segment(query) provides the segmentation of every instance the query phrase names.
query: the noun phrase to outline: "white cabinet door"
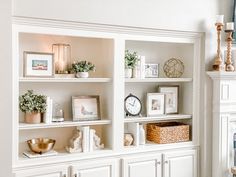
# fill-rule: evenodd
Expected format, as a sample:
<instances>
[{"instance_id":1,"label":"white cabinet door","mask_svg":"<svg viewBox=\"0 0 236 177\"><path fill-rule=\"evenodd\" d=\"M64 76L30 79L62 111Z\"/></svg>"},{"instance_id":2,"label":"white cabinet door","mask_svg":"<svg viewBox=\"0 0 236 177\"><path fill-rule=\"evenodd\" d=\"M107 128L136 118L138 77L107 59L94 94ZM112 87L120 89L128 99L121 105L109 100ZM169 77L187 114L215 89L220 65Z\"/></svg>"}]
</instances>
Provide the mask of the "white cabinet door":
<instances>
[{"instance_id":1,"label":"white cabinet door","mask_svg":"<svg viewBox=\"0 0 236 177\"><path fill-rule=\"evenodd\" d=\"M163 157L163 161L164 177L197 177L197 166L198 168L197 161L197 151L195 150L188 150L186 151L181 151L166 153L164 153Z\"/></svg>"},{"instance_id":2,"label":"white cabinet door","mask_svg":"<svg viewBox=\"0 0 236 177\"><path fill-rule=\"evenodd\" d=\"M102 161L94 160L90 162L84 162L76 164L72 164L74 165L71 167L71 177L115 177L116 160L104 160Z\"/></svg>"},{"instance_id":3,"label":"white cabinet door","mask_svg":"<svg viewBox=\"0 0 236 177\"><path fill-rule=\"evenodd\" d=\"M122 159L123 171L123 177L161 177L162 175L161 158L161 154L154 154L152 155L145 155L132 157L124 158Z\"/></svg>"},{"instance_id":4,"label":"white cabinet door","mask_svg":"<svg viewBox=\"0 0 236 177\"><path fill-rule=\"evenodd\" d=\"M22 170L15 172L15 177L68 177L67 172L68 167L66 166L49 166L51 167L35 168L30 168L26 170Z\"/></svg>"}]
</instances>

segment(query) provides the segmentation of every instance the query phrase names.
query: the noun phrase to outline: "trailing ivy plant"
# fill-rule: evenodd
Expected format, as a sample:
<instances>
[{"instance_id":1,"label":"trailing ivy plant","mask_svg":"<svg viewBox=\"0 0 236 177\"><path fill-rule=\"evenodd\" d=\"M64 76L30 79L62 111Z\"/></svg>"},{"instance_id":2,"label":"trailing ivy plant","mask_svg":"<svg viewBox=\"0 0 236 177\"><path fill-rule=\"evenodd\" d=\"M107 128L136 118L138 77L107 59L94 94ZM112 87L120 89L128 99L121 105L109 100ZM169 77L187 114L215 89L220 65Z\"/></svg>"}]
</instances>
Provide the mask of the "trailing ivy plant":
<instances>
[{"instance_id":1,"label":"trailing ivy plant","mask_svg":"<svg viewBox=\"0 0 236 177\"><path fill-rule=\"evenodd\" d=\"M131 53L129 50L125 50L125 69L132 69L136 66L138 61L138 57L137 52L135 52Z\"/></svg>"},{"instance_id":2,"label":"trailing ivy plant","mask_svg":"<svg viewBox=\"0 0 236 177\"><path fill-rule=\"evenodd\" d=\"M76 73L80 72L84 72L95 71L95 65L90 62L86 61L78 61L72 64L72 70Z\"/></svg>"},{"instance_id":3,"label":"trailing ivy plant","mask_svg":"<svg viewBox=\"0 0 236 177\"><path fill-rule=\"evenodd\" d=\"M47 103L46 102L46 96L42 95L38 95L33 93L33 90L28 90L25 94L20 96L19 99L19 107L22 112L26 112L31 113L36 112L40 113L44 113L46 110Z\"/></svg>"}]
</instances>

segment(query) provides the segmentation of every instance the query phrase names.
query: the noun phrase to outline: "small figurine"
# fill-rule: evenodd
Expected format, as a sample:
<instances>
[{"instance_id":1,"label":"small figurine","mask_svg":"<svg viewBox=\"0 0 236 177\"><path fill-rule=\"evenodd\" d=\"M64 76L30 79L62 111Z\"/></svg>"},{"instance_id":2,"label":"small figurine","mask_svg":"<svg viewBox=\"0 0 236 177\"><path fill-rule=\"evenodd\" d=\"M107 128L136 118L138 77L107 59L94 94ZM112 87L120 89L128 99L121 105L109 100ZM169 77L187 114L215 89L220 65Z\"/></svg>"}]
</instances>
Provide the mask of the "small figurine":
<instances>
[{"instance_id":1,"label":"small figurine","mask_svg":"<svg viewBox=\"0 0 236 177\"><path fill-rule=\"evenodd\" d=\"M76 130L75 134L73 136L70 140L69 142L69 146L66 146L66 150L71 153L80 152L82 152L82 132L80 130Z\"/></svg>"},{"instance_id":2,"label":"small figurine","mask_svg":"<svg viewBox=\"0 0 236 177\"><path fill-rule=\"evenodd\" d=\"M95 134L97 133L96 132L94 129L93 135L94 133L93 140L93 150L103 149L104 148L104 144L101 144L101 140L99 136Z\"/></svg>"},{"instance_id":3,"label":"small figurine","mask_svg":"<svg viewBox=\"0 0 236 177\"><path fill-rule=\"evenodd\" d=\"M124 146L131 146L133 143L133 139L134 141L132 134L130 133L125 133L124 138Z\"/></svg>"}]
</instances>

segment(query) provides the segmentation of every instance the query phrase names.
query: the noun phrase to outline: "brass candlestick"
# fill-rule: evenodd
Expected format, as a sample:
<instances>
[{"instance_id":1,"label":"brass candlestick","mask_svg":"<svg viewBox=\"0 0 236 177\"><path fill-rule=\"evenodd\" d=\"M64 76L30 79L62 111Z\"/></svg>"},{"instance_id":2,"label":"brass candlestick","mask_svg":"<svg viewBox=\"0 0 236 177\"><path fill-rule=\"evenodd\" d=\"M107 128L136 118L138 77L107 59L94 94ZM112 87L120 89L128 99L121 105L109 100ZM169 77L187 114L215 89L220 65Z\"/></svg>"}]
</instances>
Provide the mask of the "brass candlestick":
<instances>
[{"instance_id":1,"label":"brass candlestick","mask_svg":"<svg viewBox=\"0 0 236 177\"><path fill-rule=\"evenodd\" d=\"M213 65L213 70L218 71L224 71L225 69L225 67L221 58L221 32L224 25L222 24L224 23L217 23L215 24L217 31L217 55L215 59L215 61Z\"/></svg>"},{"instance_id":2,"label":"brass candlestick","mask_svg":"<svg viewBox=\"0 0 236 177\"><path fill-rule=\"evenodd\" d=\"M233 42L232 33L235 31L233 30L225 30L225 31L227 34L226 43L227 41L227 53L226 60L225 64L226 64L225 70L228 71L234 71L235 69L233 65L232 64L232 59L231 61L232 57L232 49L231 51L232 45L232 40Z\"/></svg>"}]
</instances>

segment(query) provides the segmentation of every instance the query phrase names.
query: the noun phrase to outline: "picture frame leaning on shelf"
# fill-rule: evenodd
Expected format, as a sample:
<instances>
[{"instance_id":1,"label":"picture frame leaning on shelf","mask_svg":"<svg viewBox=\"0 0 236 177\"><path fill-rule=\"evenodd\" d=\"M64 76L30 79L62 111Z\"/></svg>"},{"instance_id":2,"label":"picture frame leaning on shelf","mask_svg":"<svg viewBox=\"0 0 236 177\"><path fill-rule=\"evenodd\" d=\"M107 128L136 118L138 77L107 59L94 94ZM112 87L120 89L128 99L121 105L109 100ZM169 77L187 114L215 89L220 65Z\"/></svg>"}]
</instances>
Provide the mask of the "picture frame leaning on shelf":
<instances>
[{"instance_id":1,"label":"picture frame leaning on shelf","mask_svg":"<svg viewBox=\"0 0 236 177\"><path fill-rule=\"evenodd\" d=\"M73 121L84 121L99 120L100 118L100 100L98 95L92 95L90 96L72 96L72 105Z\"/></svg>"},{"instance_id":2,"label":"picture frame leaning on shelf","mask_svg":"<svg viewBox=\"0 0 236 177\"><path fill-rule=\"evenodd\" d=\"M24 59L23 64L24 70L23 68L24 77L54 77L54 54L52 53L34 52L28 51L24 51Z\"/></svg>"},{"instance_id":3,"label":"picture frame leaning on shelf","mask_svg":"<svg viewBox=\"0 0 236 177\"><path fill-rule=\"evenodd\" d=\"M165 114L178 114L179 110L178 111L179 107L178 105L179 95L179 85L159 85L158 87L158 91L161 93L165 94Z\"/></svg>"},{"instance_id":4,"label":"picture frame leaning on shelf","mask_svg":"<svg viewBox=\"0 0 236 177\"><path fill-rule=\"evenodd\" d=\"M147 116L153 116L164 115L165 113L165 95L162 93L147 93L147 104L146 102L147 108Z\"/></svg>"}]
</instances>

